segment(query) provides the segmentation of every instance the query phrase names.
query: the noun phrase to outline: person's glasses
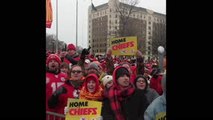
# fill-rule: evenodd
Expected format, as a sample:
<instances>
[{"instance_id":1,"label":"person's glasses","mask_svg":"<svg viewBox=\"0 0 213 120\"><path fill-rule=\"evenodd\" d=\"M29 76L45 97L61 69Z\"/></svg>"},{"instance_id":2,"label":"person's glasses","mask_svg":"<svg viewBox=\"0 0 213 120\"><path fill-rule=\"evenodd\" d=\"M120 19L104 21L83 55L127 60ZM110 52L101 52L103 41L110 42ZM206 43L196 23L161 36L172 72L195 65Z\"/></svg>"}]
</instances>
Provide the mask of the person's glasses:
<instances>
[{"instance_id":1,"label":"person's glasses","mask_svg":"<svg viewBox=\"0 0 213 120\"><path fill-rule=\"evenodd\" d=\"M145 83L145 81L143 80L139 80L136 82L141 83Z\"/></svg>"},{"instance_id":2,"label":"person's glasses","mask_svg":"<svg viewBox=\"0 0 213 120\"><path fill-rule=\"evenodd\" d=\"M74 70L70 72L74 73L72 74L77 73L78 73L78 74L82 72L83 71L78 70Z\"/></svg>"}]
</instances>

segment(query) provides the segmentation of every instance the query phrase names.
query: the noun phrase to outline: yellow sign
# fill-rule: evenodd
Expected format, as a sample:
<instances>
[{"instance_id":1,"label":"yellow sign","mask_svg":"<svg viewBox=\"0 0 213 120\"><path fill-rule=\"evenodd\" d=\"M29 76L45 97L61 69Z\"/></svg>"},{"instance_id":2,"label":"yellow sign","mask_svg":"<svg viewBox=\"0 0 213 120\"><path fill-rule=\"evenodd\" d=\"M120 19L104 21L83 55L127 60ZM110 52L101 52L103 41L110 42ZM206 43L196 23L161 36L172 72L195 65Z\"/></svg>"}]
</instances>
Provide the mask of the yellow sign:
<instances>
[{"instance_id":1,"label":"yellow sign","mask_svg":"<svg viewBox=\"0 0 213 120\"><path fill-rule=\"evenodd\" d=\"M156 115L156 120L166 120L166 112L161 112Z\"/></svg>"},{"instance_id":2,"label":"yellow sign","mask_svg":"<svg viewBox=\"0 0 213 120\"><path fill-rule=\"evenodd\" d=\"M135 36L131 36L129 37L125 37L115 38L111 39L110 44L110 46L112 50L112 54L115 55L135 55L137 51L137 37Z\"/></svg>"},{"instance_id":3,"label":"yellow sign","mask_svg":"<svg viewBox=\"0 0 213 120\"><path fill-rule=\"evenodd\" d=\"M68 98L68 104L67 102L68 109L69 109L67 114L66 115L66 120L101 120L101 112L102 102L94 101L85 100L81 99L74 99Z\"/></svg>"}]
</instances>

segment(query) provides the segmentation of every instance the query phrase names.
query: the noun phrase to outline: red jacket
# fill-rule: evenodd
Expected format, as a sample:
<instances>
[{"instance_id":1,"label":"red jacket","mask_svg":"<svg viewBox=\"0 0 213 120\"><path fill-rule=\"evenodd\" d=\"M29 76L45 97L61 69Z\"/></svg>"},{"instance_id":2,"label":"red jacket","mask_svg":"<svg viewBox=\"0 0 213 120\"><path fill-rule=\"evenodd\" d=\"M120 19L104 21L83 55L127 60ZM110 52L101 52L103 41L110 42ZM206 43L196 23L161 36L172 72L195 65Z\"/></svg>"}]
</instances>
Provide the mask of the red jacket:
<instances>
[{"instance_id":1,"label":"red jacket","mask_svg":"<svg viewBox=\"0 0 213 120\"><path fill-rule=\"evenodd\" d=\"M56 74L48 72L46 72L46 111L50 111L54 112L54 110L53 110L48 107L48 100L52 95L58 87L59 87L63 84L64 84L66 76L66 74L62 73Z\"/></svg>"},{"instance_id":2,"label":"red jacket","mask_svg":"<svg viewBox=\"0 0 213 120\"><path fill-rule=\"evenodd\" d=\"M159 95L162 95L163 93L163 91L161 81L163 76L162 75L158 75L158 77L156 78L152 77L150 80L150 88L152 88L156 90Z\"/></svg>"}]
</instances>

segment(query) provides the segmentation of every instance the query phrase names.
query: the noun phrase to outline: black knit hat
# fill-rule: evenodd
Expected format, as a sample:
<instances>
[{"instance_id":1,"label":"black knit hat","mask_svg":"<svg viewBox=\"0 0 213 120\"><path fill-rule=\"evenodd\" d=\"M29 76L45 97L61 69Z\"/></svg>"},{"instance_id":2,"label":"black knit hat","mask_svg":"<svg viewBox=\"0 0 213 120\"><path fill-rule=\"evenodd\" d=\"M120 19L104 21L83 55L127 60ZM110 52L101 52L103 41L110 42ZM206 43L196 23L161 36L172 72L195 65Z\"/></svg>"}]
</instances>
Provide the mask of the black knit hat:
<instances>
[{"instance_id":1,"label":"black knit hat","mask_svg":"<svg viewBox=\"0 0 213 120\"><path fill-rule=\"evenodd\" d=\"M115 78L116 80L120 77L126 75L129 77L130 77L130 74L127 68L123 67L119 68L116 72Z\"/></svg>"}]
</instances>

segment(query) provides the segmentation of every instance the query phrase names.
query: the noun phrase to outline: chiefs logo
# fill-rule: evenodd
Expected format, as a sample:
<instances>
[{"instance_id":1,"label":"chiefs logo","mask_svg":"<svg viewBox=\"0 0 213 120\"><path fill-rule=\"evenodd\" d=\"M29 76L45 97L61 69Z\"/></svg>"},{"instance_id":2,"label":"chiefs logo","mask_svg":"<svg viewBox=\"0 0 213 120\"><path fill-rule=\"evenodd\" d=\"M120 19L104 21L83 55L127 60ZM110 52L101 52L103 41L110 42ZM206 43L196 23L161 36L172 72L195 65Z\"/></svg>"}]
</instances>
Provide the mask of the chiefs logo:
<instances>
[{"instance_id":1,"label":"chiefs logo","mask_svg":"<svg viewBox=\"0 0 213 120\"><path fill-rule=\"evenodd\" d=\"M74 98L79 98L80 90L74 90L73 93Z\"/></svg>"}]
</instances>

